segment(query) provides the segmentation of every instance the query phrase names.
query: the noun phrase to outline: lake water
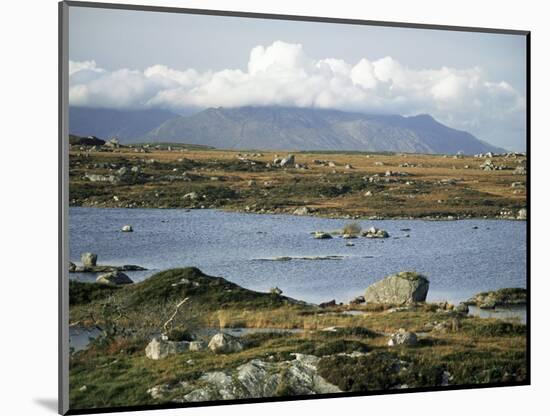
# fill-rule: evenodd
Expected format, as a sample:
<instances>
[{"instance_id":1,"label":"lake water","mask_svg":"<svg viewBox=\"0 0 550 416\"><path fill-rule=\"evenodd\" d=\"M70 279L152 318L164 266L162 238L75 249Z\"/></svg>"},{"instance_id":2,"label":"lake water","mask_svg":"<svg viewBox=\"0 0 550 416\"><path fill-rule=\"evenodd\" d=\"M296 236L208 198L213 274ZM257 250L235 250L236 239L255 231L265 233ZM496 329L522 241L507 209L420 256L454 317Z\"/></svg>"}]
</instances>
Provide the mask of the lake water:
<instances>
[{"instance_id":1,"label":"lake water","mask_svg":"<svg viewBox=\"0 0 550 416\"><path fill-rule=\"evenodd\" d=\"M366 287L387 275L405 270L412 270L425 274L430 280L429 301L447 300L455 304L479 292L507 287L526 287L526 223L521 221L486 220L436 221L407 220L359 221L364 229L373 226L387 230L391 237L386 239L361 238L350 240L337 239L315 240L309 233L315 230L337 230L350 221L283 215L267 215L232 213L214 210L152 209L117 209L72 207L70 211L70 259L78 265L81 253L90 251L98 254L98 264L118 265L135 264L146 267L148 271L126 273L135 281L140 281L161 270L175 267L196 266L209 275L220 276L249 289L266 291L275 286L281 288L286 296L317 303L334 299L338 302L346 302L363 293ZM71 278L88 281L96 280L93 274L71 274ZM133 225L134 233L119 232L124 224ZM329 260L312 260L307 257L336 256ZM285 261L268 261L278 257L290 257ZM345 246L350 241L355 246Z\"/></svg>"}]
</instances>

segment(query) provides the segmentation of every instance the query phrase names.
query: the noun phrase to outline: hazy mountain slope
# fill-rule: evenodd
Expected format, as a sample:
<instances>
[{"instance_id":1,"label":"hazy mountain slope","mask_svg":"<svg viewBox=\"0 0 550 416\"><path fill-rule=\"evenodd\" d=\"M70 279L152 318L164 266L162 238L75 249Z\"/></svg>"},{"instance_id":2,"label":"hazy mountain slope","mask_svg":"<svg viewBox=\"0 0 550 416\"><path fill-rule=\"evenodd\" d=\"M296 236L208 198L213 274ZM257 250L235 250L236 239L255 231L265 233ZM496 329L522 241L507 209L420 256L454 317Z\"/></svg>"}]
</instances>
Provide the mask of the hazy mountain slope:
<instances>
[{"instance_id":1,"label":"hazy mountain slope","mask_svg":"<svg viewBox=\"0 0 550 416\"><path fill-rule=\"evenodd\" d=\"M431 153L454 153L462 151L468 154L502 150L479 140L469 133L447 127L427 115L408 117L392 115L370 115L337 111L302 108L260 107L244 107L228 109L220 108L215 109L211 108L190 116L181 116L168 120L143 137L147 140L204 144L222 148L251 149L337 150L395 151L400 152Z\"/></svg>"},{"instance_id":2,"label":"hazy mountain slope","mask_svg":"<svg viewBox=\"0 0 550 416\"><path fill-rule=\"evenodd\" d=\"M77 107L70 107L69 112L69 130L71 134L82 136L87 136L91 135L103 138L107 138L116 137L127 143L136 141L151 130L170 119L179 116L171 112L163 110L152 109L146 110L118 110L97 108Z\"/></svg>"}]
</instances>

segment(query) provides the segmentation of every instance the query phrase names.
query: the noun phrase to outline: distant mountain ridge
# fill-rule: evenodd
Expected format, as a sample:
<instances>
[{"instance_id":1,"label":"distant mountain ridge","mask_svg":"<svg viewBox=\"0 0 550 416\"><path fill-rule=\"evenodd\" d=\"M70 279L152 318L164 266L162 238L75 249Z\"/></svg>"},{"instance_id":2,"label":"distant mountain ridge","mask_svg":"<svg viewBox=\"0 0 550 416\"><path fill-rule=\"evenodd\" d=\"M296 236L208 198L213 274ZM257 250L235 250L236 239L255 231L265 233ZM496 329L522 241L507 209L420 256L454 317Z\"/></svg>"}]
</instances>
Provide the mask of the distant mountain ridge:
<instances>
[{"instance_id":1,"label":"distant mountain ridge","mask_svg":"<svg viewBox=\"0 0 550 416\"><path fill-rule=\"evenodd\" d=\"M81 136L96 136L105 139L116 137L125 142L134 141L142 137L152 130L171 118L179 117L178 115L169 111L156 109L134 110L123 110L83 107L75 107L71 106L69 109L69 130L71 134Z\"/></svg>"},{"instance_id":2,"label":"distant mountain ridge","mask_svg":"<svg viewBox=\"0 0 550 416\"><path fill-rule=\"evenodd\" d=\"M373 115L332 110L288 107L240 107L236 108L210 108L191 115L180 116L164 111L160 117L160 122L144 133L142 124L139 129L134 126L134 135L127 134L131 130L122 128L122 120L118 120L119 130L124 132L126 136L118 135L125 143L140 142L175 142L207 145L219 148L236 149L292 150L377 151L454 154L460 151L469 154L505 151L476 138L472 134L445 126L428 115L420 115L408 117L397 115ZM73 131L73 120L70 120L71 133L85 135L92 134L102 137L106 135L80 131ZM94 113L87 122L93 126Z\"/></svg>"}]
</instances>

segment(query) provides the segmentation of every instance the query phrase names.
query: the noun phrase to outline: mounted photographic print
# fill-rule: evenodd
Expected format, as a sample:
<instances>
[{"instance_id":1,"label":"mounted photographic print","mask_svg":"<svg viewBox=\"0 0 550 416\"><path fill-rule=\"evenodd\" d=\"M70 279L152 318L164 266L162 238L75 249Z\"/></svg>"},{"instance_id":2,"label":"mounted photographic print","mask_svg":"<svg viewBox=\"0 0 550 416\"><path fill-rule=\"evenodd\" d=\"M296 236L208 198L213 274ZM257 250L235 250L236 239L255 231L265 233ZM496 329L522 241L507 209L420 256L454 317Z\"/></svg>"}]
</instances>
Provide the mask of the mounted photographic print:
<instances>
[{"instance_id":1,"label":"mounted photographic print","mask_svg":"<svg viewBox=\"0 0 550 416\"><path fill-rule=\"evenodd\" d=\"M529 325L529 32L352 20L76 2L60 2L60 412L70 414L474 388L530 384Z\"/></svg>"}]
</instances>

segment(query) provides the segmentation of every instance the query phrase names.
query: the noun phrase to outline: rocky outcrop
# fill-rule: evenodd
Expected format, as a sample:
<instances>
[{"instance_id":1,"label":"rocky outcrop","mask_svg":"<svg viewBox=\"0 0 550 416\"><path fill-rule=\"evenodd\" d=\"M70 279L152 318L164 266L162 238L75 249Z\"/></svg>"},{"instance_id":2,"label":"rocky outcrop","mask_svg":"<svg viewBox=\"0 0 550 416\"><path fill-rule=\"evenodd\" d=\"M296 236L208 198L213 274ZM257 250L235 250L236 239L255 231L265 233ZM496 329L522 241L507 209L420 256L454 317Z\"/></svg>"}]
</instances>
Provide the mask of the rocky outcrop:
<instances>
[{"instance_id":1,"label":"rocky outcrop","mask_svg":"<svg viewBox=\"0 0 550 416\"><path fill-rule=\"evenodd\" d=\"M308 215L310 212L309 208L305 206L297 208L293 211L293 215L297 215L302 216Z\"/></svg>"},{"instance_id":2,"label":"rocky outcrop","mask_svg":"<svg viewBox=\"0 0 550 416\"><path fill-rule=\"evenodd\" d=\"M415 272L408 271L388 276L368 287L365 293L365 302L370 303L395 304L407 304L417 302L425 302L429 287L429 281L423 276Z\"/></svg>"},{"instance_id":3,"label":"rocky outcrop","mask_svg":"<svg viewBox=\"0 0 550 416\"><path fill-rule=\"evenodd\" d=\"M237 338L227 334L223 333L218 333L212 337L208 345L208 348L215 353L222 354L226 354L230 353L239 352L243 350L244 346L242 342Z\"/></svg>"},{"instance_id":4,"label":"rocky outcrop","mask_svg":"<svg viewBox=\"0 0 550 416\"><path fill-rule=\"evenodd\" d=\"M132 284L133 282L125 273L118 271L113 271L106 273L102 274L97 277L96 282L102 284L123 285L128 284Z\"/></svg>"},{"instance_id":5,"label":"rocky outcrop","mask_svg":"<svg viewBox=\"0 0 550 416\"><path fill-rule=\"evenodd\" d=\"M82 253L81 258L82 266L78 266L73 263L69 262L69 273L106 273L110 272L139 271L143 271L148 269L137 265L124 265L120 266L104 265L97 265L97 254L91 253Z\"/></svg>"},{"instance_id":6,"label":"rocky outcrop","mask_svg":"<svg viewBox=\"0 0 550 416\"><path fill-rule=\"evenodd\" d=\"M504 288L496 291L482 292L467 300L464 304L477 306L483 309L492 309L499 306L503 307L519 305L525 305L527 302L527 290L523 288Z\"/></svg>"},{"instance_id":7,"label":"rocky outcrop","mask_svg":"<svg viewBox=\"0 0 550 416\"><path fill-rule=\"evenodd\" d=\"M73 269L69 268L69 272L84 273L104 273L118 271L124 272L125 271L143 271L148 269L137 265L124 265L120 266L104 265L97 265L91 267L77 266Z\"/></svg>"},{"instance_id":8,"label":"rocky outcrop","mask_svg":"<svg viewBox=\"0 0 550 416\"><path fill-rule=\"evenodd\" d=\"M184 381L171 386L167 385L155 386L148 390L149 394L157 400L161 400L166 396L176 397L175 402L196 402L218 400L228 400L283 396L337 393L341 391L338 387L328 382L318 374L317 369L320 358L314 356L294 353L295 359L279 362L272 362L259 359L254 359L234 369L204 373L199 379L192 383Z\"/></svg>"}]
</instances>

